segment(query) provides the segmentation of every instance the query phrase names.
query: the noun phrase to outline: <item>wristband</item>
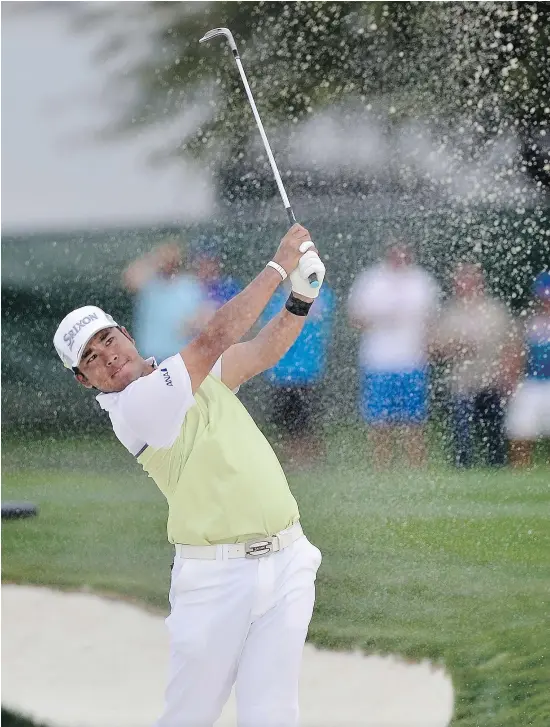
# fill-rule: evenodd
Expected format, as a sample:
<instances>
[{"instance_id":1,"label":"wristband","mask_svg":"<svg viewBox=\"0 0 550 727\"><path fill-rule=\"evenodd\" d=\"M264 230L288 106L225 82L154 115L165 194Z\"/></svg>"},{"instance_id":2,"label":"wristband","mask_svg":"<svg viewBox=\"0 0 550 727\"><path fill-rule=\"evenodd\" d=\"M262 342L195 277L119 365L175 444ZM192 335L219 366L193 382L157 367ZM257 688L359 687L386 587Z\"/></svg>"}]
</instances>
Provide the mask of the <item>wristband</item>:
<instances>
[{"instance_id":1,"label":"wristband","mask_svg":"<svg viewBox=\"0 0 550 727\"><path fill-rule=\"evenodd\" d=\"M277 263L273 261L271 261L267 263L266 267L270 267L274 269L280 274L283 281L287 278L287 273L283 267Z\"/></svg>"},{"instance_id":2,"label":"wristband","mask_svg":"<svg viewBox=\"0 0 550 727\"><path fill-rule=\"evenodd\" d=\"M293 293L291 292L289 297L286 302L285 307L287 311L294 315L301 316L307 316L310 308L313 302L307 302L295 297Z\"/></svg>"}]
</instances>

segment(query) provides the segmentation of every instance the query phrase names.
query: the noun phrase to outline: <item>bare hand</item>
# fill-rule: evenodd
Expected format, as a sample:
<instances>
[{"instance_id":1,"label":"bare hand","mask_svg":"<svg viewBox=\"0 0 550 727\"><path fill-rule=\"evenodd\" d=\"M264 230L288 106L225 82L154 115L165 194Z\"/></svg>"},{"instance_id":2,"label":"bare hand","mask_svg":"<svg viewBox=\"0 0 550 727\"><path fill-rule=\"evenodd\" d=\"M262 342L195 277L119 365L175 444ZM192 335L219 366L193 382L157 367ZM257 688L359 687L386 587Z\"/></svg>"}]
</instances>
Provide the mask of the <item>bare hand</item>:
<instances>
[{"instance_id":1,"label":"bare hand","mask_svg":"<svg viewBox=\"0 0 550 727\"><path fill-rule=\"evenodd\" d=\"M282 266L289 275L295 270L303 253L299 249L303 243L312 239L307 229L296 222L290 229L283 238L273 259L277 263Z\"/></svg>"}]
</instances>

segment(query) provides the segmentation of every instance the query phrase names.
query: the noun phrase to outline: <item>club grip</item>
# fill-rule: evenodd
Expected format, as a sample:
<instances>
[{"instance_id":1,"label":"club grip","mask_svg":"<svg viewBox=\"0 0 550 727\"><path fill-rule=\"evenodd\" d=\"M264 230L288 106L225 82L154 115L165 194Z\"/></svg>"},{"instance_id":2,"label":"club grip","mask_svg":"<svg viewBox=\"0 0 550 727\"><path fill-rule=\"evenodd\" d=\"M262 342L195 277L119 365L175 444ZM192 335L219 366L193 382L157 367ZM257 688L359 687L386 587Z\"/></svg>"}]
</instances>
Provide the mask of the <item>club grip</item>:
<instances>
[{"instance_id":1,"label":"club grip","mask_svg":"<svg viewBox=\"0 0 550 727\"><path fill-rule=\"evenodd\" d=\"M315 288L319 287L319 282L318 277L316 273L313 273L308 276L308 280L311 287ZM291 206L286 208L286 209L290 224L292 225L298 222L297 220Z\"/></svg>"}]
</instances>

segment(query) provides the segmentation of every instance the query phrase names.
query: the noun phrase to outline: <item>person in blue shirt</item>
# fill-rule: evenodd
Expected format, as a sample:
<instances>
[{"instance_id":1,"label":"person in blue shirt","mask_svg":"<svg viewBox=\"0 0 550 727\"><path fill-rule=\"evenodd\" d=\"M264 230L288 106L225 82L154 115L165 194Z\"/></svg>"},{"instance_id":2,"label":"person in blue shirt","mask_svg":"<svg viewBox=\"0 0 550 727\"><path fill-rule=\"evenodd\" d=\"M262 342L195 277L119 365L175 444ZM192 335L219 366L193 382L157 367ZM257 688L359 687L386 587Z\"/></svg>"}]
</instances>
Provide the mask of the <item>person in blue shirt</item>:
<instances>
[{"instance_id":1,"label":"person in blue shirt","mask_svg":"<svg viewBox=\"0 0 550 727\"><path fill-rule=\"evenodd\" d=\"M159 362L175 354L190 341L203 326L208 316L208 305L202 286L195 276L183 269L183 253L177 241L172 240L155 248L150 252L134 261L127 267L123 274L123 286L134 295L134 333L139 350L147 357L152 355Z\"/></svg>"},{"instance_id":2,"label":"person in blue shirt","mask_svg":"<svg viewBox=\"0 0 550 727\"><path fill-rule=\"evenodd\" d=\"M517 468L531 466L534 444L538 438L550 437L550 271L543 271L536 278L533 285L534 309L532 315L527 318L523 328L523 359L524 365L523 378L510 402L507 414L506 428L510 441L510 463Z\"/></svg>"},{"instance_id":3,"label":"person in blue shirt","mask_svg":"<svg viewBox=\"0 0 550 727\"><path fill-rule=\"evenodd\" d=\"M282 432L290 459L300 462L313 461L320 453L320 442L315 433L315 418L319 413L319 389L326 373L328 348L330 343L335 303L335 295L325 282L309 313L302 332L293 345L274 367L265 372L264 377L271 384L272 394L272 421ZM263 325L276 315L284 306L288 293L285 286L281 286L271 300L264 312L262 320Z\"/></svg>"}]
</instances>

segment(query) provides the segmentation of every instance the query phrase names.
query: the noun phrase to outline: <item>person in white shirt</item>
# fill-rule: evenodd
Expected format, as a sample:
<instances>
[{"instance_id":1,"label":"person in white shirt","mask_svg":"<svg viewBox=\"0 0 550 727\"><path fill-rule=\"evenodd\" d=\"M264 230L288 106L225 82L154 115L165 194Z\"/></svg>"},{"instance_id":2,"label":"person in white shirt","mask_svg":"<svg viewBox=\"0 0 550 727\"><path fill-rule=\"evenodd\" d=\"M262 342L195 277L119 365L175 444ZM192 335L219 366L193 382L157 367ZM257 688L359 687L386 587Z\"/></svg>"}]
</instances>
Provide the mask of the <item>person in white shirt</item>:
<instances>
[{"instance_id":1,"label":"person in white shirt","mask_svg":"<svg viewBox=\"0 0 550 727\"><path fill-rule=\"evenodd\" d=\"M382 262L362 272L353 283L348 302L348 313L351 324L361 329L362 333L359 354L361 385L360 408L365 421L370 425L369 434L371 449L375 464L381 466L389 464L392 452L402 447L410 465L417 466L423 463L425 457L424 428L428 412L427 330L438 304L439 288L433 277L422 268L414 264L411 251L401 243L390 245ZM400 434L399 447L395 445L394 436Z\"/></svg>"},{"instance_id":2,"label":"person in white shirt","mask_svg":"<svg viewBox=\"0 0 550 727\"><path fill-rule=\"evenodd\" d=\"M141 355L128 331L101 309L90 304L72 311L62 320L54 336L54 346L64 365L84 387L96 390L98 403L108 414L116 436L159 487L168 502L167 536L176 549L169 596L171 608L167 623L170 639L169 670L164 709L156 727L213 727L235 684L238 724L243 727L292 727L298 724L298 686L303 647L314 604L316 575L322 553L303 535L298 507L275 453L234 392L244 382L273 366L297 339L326 272L306 229L295 223L283 239L274 257L244 290L216 311L203 330L177 353L158 363ZM250 340L242 341L287 275L293 287L282 310ZM313 273L317 278L317 288L308 282Z\"/></svg>"}]
</instances>

